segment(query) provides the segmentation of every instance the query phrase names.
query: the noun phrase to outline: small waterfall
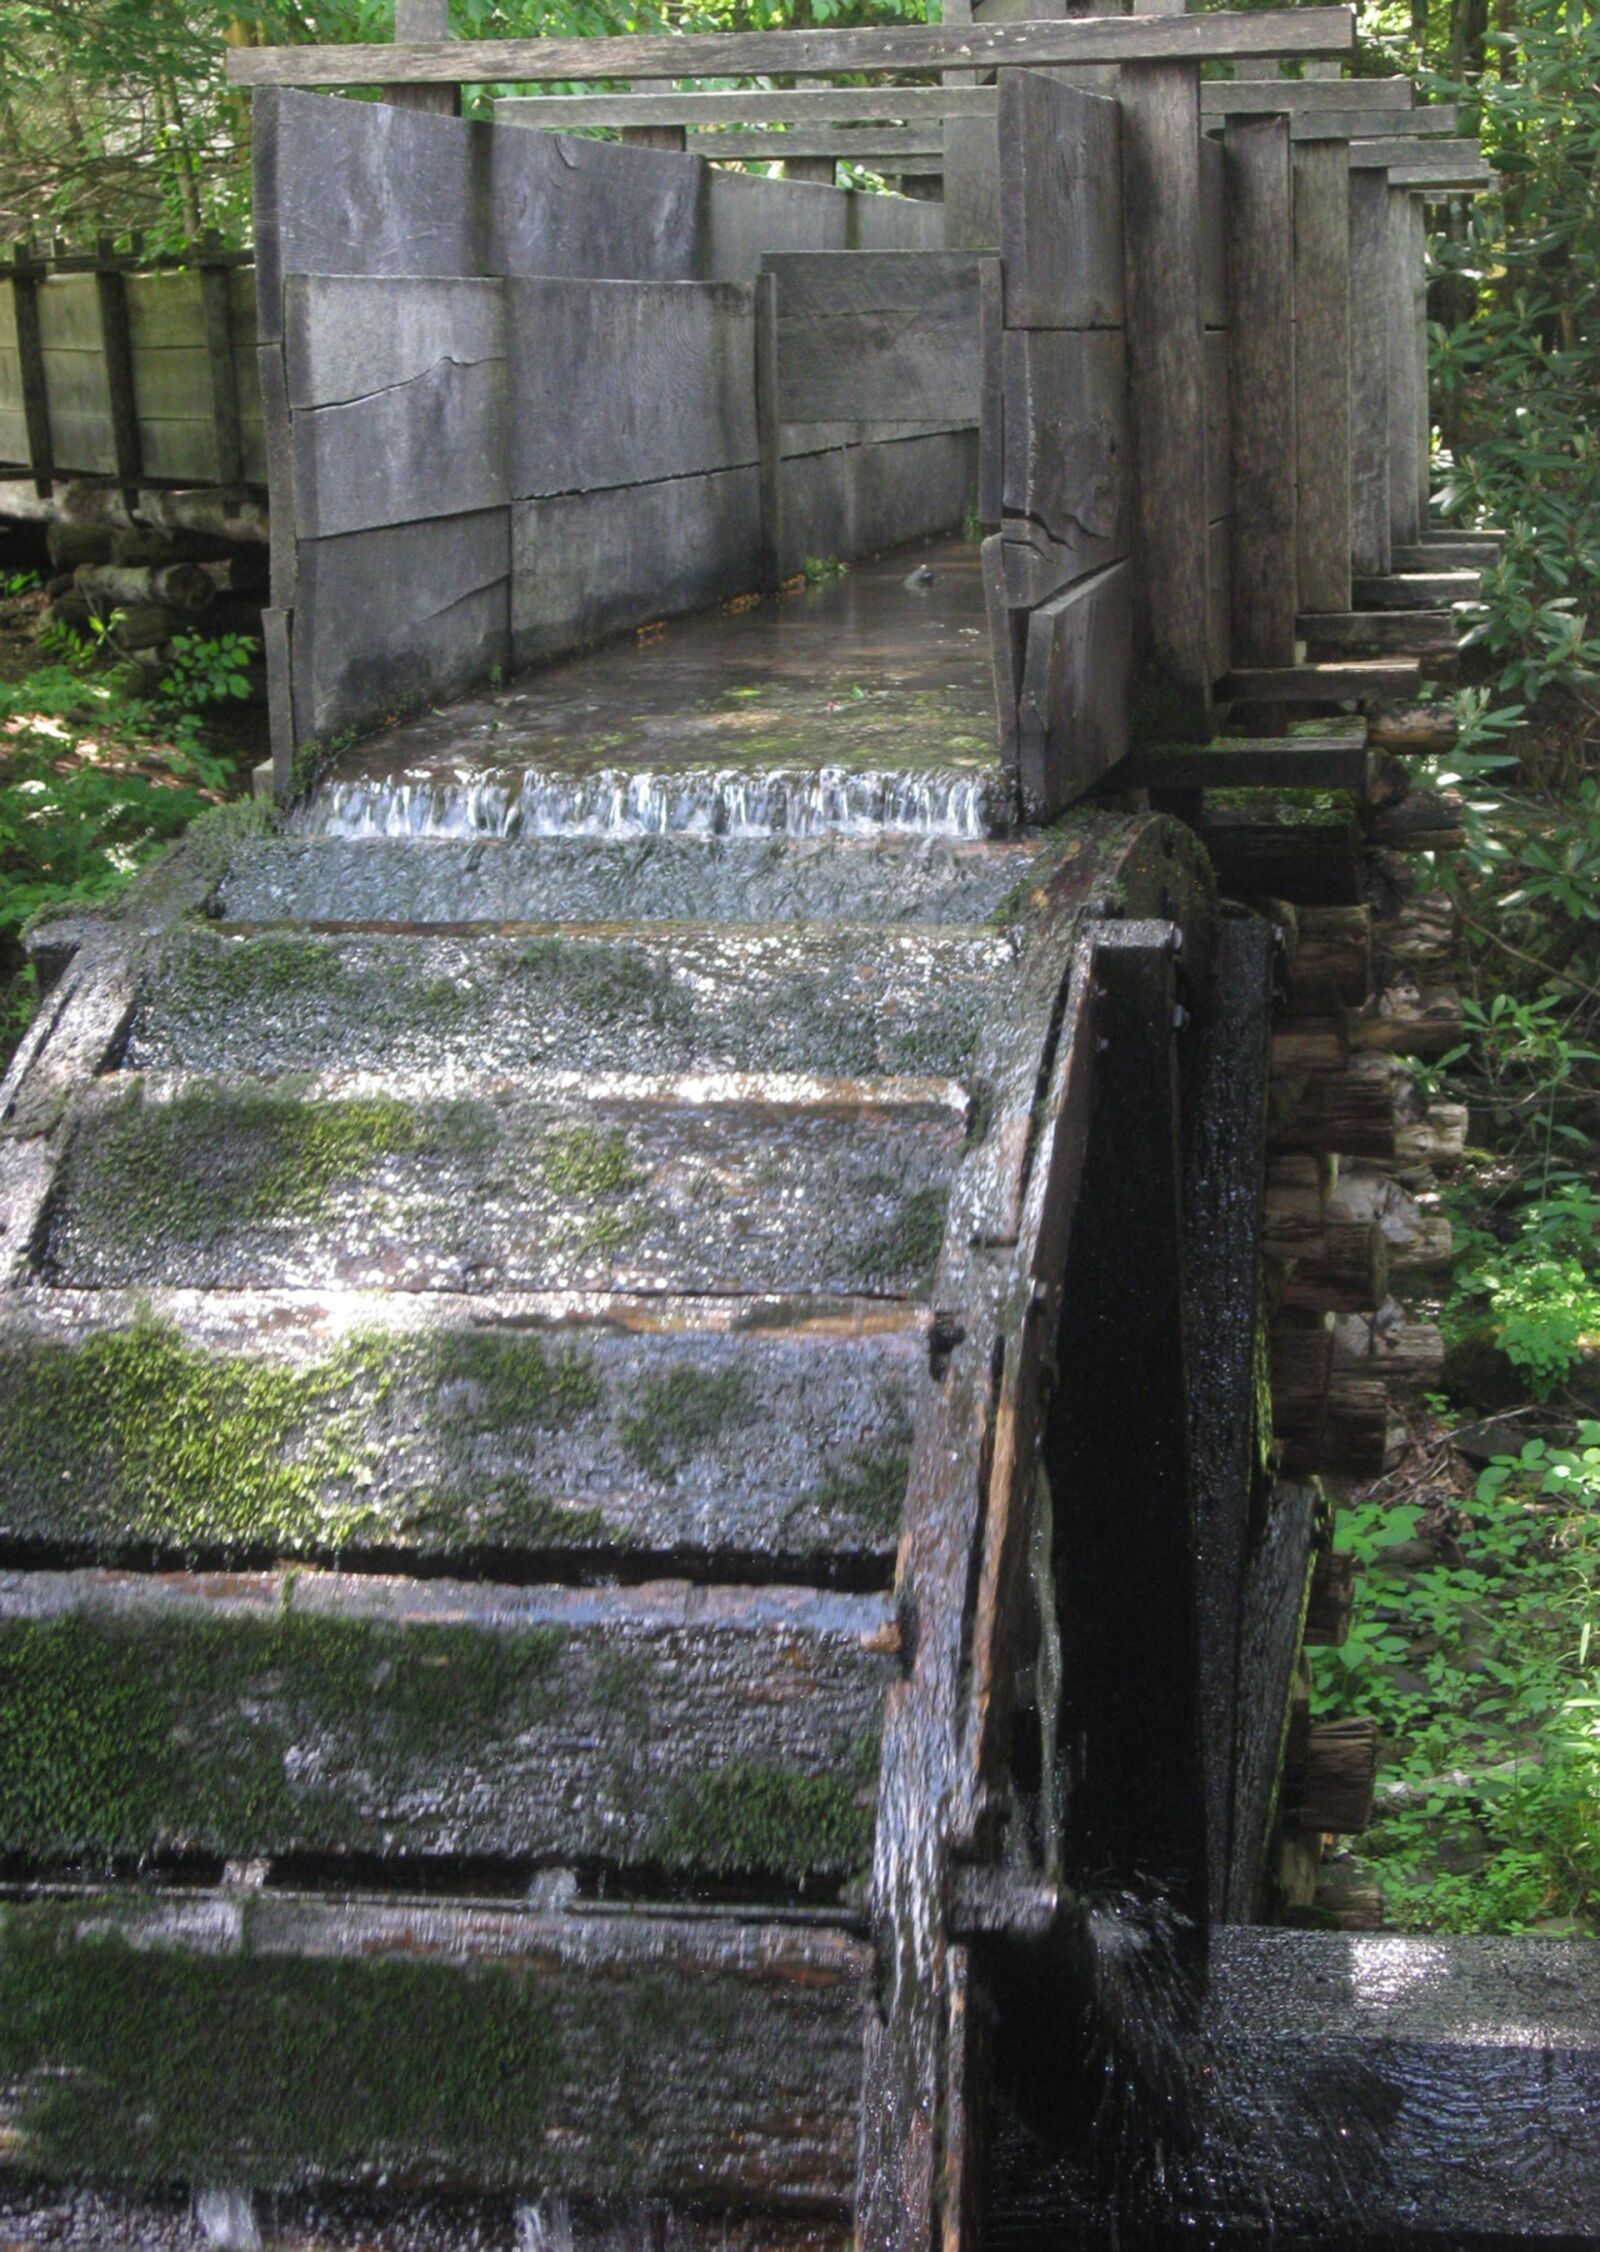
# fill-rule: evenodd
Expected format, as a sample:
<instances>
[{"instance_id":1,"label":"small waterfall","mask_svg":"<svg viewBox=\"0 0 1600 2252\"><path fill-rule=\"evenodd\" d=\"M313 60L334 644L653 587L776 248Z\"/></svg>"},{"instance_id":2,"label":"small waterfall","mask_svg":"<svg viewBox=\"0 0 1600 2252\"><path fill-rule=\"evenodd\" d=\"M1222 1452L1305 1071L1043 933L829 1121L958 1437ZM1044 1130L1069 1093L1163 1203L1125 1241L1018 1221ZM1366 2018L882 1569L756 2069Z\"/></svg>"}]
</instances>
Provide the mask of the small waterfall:
<instances>
[{"instance_id":1,"label":"small waterfall","mask_svg":"<svg viewBox=\"0 0 1600 2252\"><path fill-rule=\"evenodd\" d=\"M813 769L602 770L567 776L536 768L514 772L343 777L326 781L293 819L297 833L344 838L582 837L627 839L669 835L736 838L857 836L898 833L972 840L1005 832L1012 824L1008 795L998 769L880 770L825 766Z\"/></svg>"}]
</instances>

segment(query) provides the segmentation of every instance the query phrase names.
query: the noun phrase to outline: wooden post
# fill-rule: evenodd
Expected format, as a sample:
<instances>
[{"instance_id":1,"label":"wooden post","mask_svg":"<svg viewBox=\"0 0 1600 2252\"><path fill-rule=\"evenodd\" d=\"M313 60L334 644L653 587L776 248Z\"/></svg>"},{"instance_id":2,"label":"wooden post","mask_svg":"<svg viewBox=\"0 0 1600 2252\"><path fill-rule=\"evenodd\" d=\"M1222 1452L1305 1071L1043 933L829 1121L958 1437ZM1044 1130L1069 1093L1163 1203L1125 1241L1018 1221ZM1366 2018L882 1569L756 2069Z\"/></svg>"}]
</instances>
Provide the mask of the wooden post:
<instances>
[{"instance_id":1,"label":"wooden post","mask_svg":"<svg viewBox=\"0 0 1600 2252\"><path fill-rule=\"evenodd\" d=\"M1149 678L1144 725L1169 737L1209 733L1211 675L1208 626L1204 345L1201 279L1199 71L1193 63L1160 61L1124 64L1120 80L1130 416L1137 458L1136 629Z\"/></svg>"},{"instance_id":2,"label":"wooden post","mask_svg":"<svg viewBox=\"0 0 1600 2252\"><path fill-rule=\"evenodd\" d=\"M1388 191L1384 172L1352 168L1350 179L1352 569L1359 576L1386 575L1390 568L1387 297L1386 282Z\"/></svg>"},{"instance_id":3,"label":"wooden post","mask_svg":"<svg viewBox=\"0 0 1600 2252\"><path fill-rule=\"evenodd\" d=\"M759 456L761 530L757 579L762 592L775 593L781 583L782 555L781 431L778 388L777 275L765 270L756 279L754 300L756 417Z\"/></svg>"},{"instance_id":4,"label":"wooden post","mask_svg":"<svg viewBox=\"0 0 1600 2252\"><path fill-rule=\"evenodd\" d=\"M1301 612L1340 613L1351 610L1350 284L1349 153L1345 141L1299 142L1293 149L1298 604Z\"/></svg>"},{"instance_id":5,"label":"wooden post","mask_svg":"<svg viewBox=\"0 0 1600 2252\"><path fill-rule=\"evenodd\" d=\"M38 303L40 265L29 242L19 239L14 248L12 274L13 299L30 470L39 496L48 497L53 489L54 455Z\"/></svg>"},{"instance_id":6,"label":"wooden post","mask_svg":"<svg viewBox=\"0 0 1600 2252\"><path fill-rule=\"evenodd\" d=\"M798 157L784 159L784 177L789 180L832 186L836 183L836 160L832 157Z\"/></svg>"},{"instance_id":7,"label":"wooden post","mask_svg":"<svg viewBox=\"0 0 1600 2252\"><path fill-rule=\"evenodd\" d=\"M395 40L397 44L443 41L450 38L449 0L395 0ZM432 115L459 116L461 109L461 85L396 82L384 88L384 99L392 105Z\"/></svg>"},{"instance_id":8,"label":"wooden post","mask_svg":"<svg viewBox=\"0 0 1600 2252\"><path fill-rule=\"evenodd\" d=\"M202 240L199 259L217 483L225 488L242 486L244 479L243 446L236 367L232 339L229 267L223 260L220 236L212 229Z\"/></svg>"},{"instance_id":9,"label":"wooden post","mask_svg":"<svg viewBox=\"0 0 1600 2252\"><path fill-rule=\"evenodd\" d=\"M102 234L97 240L95 279L116 475L130 506L135 502L142 477L142 450L138 421L125 273L116 257L111 236Z\"/></svg>"},{"instance_id":10,"label":"wooden post","mask_svg":"<svg viewBox=\"0 0 1600 2252\"><path fill-rule=\"evenodd\" d=\"M1289 120L1282 114L1228 119L1224 143L1230 281L1229 380L1233 509L1231 544L1231 643L1235 669L1294 664L1296 624L1296 452L1294 411L1295 354Z\"/></svg>"},{"instance_id":11,"label":"wooden post","mask_svg":"<svg viewBox=\"0 0 1600 2252\"><path fill-rule=\"evenodd\" d=\"M1411 267L1413 290L1413 332L1416 355L1415 401L1417 417L1416 463L1419 533L1426 535L1431 513L1431 419L1428 352L1427 247L1428 228L1423 196L1414 193L1410 198L1412 229Z\"/></svg>"},{"instance_id":12,"label":"wooden post","mask_svg":"<svg viewBox=\"0 0 1600 2252\"><path fill-rule=\"evenodd\" d=\"M1421 528L1418 509L1418 379L1415 321L1414 245L1410 191L1391 186L1387 188L1385 293L1389 372L1388 386L1389 518L1391 547L1417 544Z\"/></svg>"},{"instance_id":13,"label":"wooden post","mask_svg":"<svg viewBox=\"0 0 1600 2252\"><path fill-rule=\"evenodd\" d=\"M640 126L626 126L620 129L619 137L623 144L682 154L687 145L687 129L681 125L648 124ZM671 80L640 80L634 90L646 94L663 92L670 93L673 89ZM787 162L784 170L789 174Z\"/></svg>"}]
</instances>

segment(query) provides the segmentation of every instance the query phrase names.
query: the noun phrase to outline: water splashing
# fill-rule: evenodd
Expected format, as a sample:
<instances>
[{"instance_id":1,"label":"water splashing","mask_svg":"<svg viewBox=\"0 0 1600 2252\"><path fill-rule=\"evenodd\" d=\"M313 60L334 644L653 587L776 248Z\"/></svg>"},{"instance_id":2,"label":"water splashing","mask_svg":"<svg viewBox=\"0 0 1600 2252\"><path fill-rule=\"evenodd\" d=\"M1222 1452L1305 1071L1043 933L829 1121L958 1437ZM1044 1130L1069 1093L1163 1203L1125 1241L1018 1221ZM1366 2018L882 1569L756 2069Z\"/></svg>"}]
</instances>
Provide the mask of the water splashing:
<instances>
[{"instance_id":1,"label":"water splashing","mask_svg":"<svg viewBox=\"0 0 1600 2252\"><path fill-rule=\"evenodd\" d=\"M292 823L298 833L345 838L600 837L623 839L659 836L750 838L909 834L976 840L1009 829L1012 810L998 769L881 770L825 766L812 769L601 770L569 776L534 767L517 772L438 772L334 778L323 784Z\"/></svg>"}]
</instances>

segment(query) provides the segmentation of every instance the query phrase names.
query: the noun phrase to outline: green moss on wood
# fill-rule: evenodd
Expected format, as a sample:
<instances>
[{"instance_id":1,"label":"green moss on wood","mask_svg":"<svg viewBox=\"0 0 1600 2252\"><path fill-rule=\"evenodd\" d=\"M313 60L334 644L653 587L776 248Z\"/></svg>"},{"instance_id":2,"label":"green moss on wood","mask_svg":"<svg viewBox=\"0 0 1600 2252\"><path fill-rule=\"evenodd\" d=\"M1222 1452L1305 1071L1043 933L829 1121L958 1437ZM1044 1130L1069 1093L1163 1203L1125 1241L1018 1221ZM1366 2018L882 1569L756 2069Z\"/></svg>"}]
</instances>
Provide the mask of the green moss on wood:
<instances>
[{"instance_id":1,"label":"green moss on wood","mask_svg":"<svg viewBox=\"0 0 1600 2252\"><path fill-rule=\"evenodd\" d=\"M943 1247L948 1191L943 1188L926 1187L906 1195L891 1221L864 1243L858 1256L859 1279L867 1283L903 1278L914 1283L931 1278Z\"/></svg>"},{"instance_id":2,"label":"green moss on wood","mask_svg":"<svg viewBox=\"0 0 1600 2252\"><path fill-rule=\"evenodd\" d=\"M321 2175L369 2181L390 2170L508 2184L534 2175L562 2050L555 2013L541 1984L514 1967L484 1961L468 1969L418 1960L211 1956L133 1945L113 1932L76 1937L77 1909L0 1910L0 2078L22 2082L18 2128L28 2167L58 2179L119 2178L149 2184L246 2179L261 2187L289 2187Z\"/></svg>"},{"instance_id":3,"label":"green moss on wood","mask_svg":"<svg viewBox=\"0 0 1600 2252\"><path fill-rule=\"evenodd\" d=\"M430 1336L357 1334L306 1364L210 1352L188 1344L172 1325L147 1318L72 1345L46 1340L0 1351L0 1422L8 1434L0 1484L9 1529L113 1550L133 1544L191 1555L226 1550L318 1555L409 1533L445 1551L492 1533L502 1544L546 1545L560 1528L571 1539L599 1531L592 1512L562 1512L535 1486L501 1474L463 1505L445 1500L435 1479L414 1497L373 1498L380 1479L404 1474L389 1450L394 1412L402 1395L419 1397L445 1460L475 1434L532 1435L563 1429L602 1405L603 1387L590 1357L524 1332L452 1331Z\"/></svg>"},{"instance_id":4,"label":"green moss on wood","mask_svg":"<svg viewBox=\"0 0 1600 2252\"><path fill-rule=\"evenodd\" d=\"M564 1636L551 1627L514 1632L302 1616L285 1609L274 1614L217 1616L105 1612L6 1622L0 1629L0 1849L38 1859L141 1855L164 1847L227 1854L357 1846L382 1840L385 1820L420 1774L437 1780L455 1752L492 1762L492 1747L550 1719L557 1698Z\"/></svg>"},{"instance_id":5,"label":"green moss on wood","mask_svg":"<svg viewBox=\"0 0 1600 2252\"><path fill-rule=\"evenodd\" d=\"M750 1385L747 1373L739 1368L712 1372L687 1365L644 1380L637 1388L635 1407L620 1420L619 1435L630 1457L650 1478L668 1480L699 1454L717 1445L728 1428L750 1420Z\"/></svg>"},{"instance_id":6,"label":"green moss on wood","mask_svg":"<svg viewBox=\"0 0 1600 2252\"><path fill-rule=\"evenodd\" d=\"M860 1871L871 1859L874 1819L874 1794L879 1740L875 1732L848 1749L835 1773L814 1775L748 1760L736 1760L703 1776L674 1786L646 1844L644 1859L670 1871L697 1871L713 1876L770 1877L799 1881L818 1869L837 1875Z\"/></svg>"}]
</instances>

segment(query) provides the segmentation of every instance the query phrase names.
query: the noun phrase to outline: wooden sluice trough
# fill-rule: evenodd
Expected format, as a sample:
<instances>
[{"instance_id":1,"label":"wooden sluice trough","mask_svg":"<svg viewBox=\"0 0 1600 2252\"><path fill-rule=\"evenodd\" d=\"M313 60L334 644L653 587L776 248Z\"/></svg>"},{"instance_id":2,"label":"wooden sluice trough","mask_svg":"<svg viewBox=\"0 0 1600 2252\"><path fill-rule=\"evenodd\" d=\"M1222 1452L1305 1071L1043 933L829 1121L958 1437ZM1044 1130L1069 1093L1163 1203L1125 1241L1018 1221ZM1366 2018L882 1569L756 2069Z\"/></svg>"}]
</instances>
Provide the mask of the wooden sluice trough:
<instances>
[{"instance_id":1,"label":"wooden sluice trough","mask_svg":"<svg viewBox=\"0 0 1600 2252\"><path fill-rule=\"evenodd\" d=\"M255 52L260 371L272 488L276 822L225 817L195 833L110 915L37 935L49 995L0 1093L0 1856L0 2243L22 2247L811 2248L1184 2240L1418 2244L1582 2237L1590 2215L1595 1975L1585 1950L1291 1933L1263 1922L1371 1800L1371 1741L1305 1727L1302 1641L1337 1638L1347 1602L1317 1481L1381 1467L1390 1388L1429 1363L1418 1324L1362 1360L1340 1327L1449 1251L1417 1197L1461 1122L1417 1107L1395 1056L1436 1051L1460 1014L1433 974L1449 938L1388 847L1447 835L1450 808L1406 792L1402 753L1446 738L1438 619L1483 557L1429 525L1411 180L1292 127L1300 85L1262 80L1210 138L1199 60L1347 54L1347 10L1292 12L475 47L473 66L515 80L998 68L994 239L948 248L941 204L713 172L693 153L578 141L450 116L448 46ZM344 103L309 88L377 81L407 99ZM1332 793L1309 824L1272 793Z\"/></svg>"}]
</instances>

